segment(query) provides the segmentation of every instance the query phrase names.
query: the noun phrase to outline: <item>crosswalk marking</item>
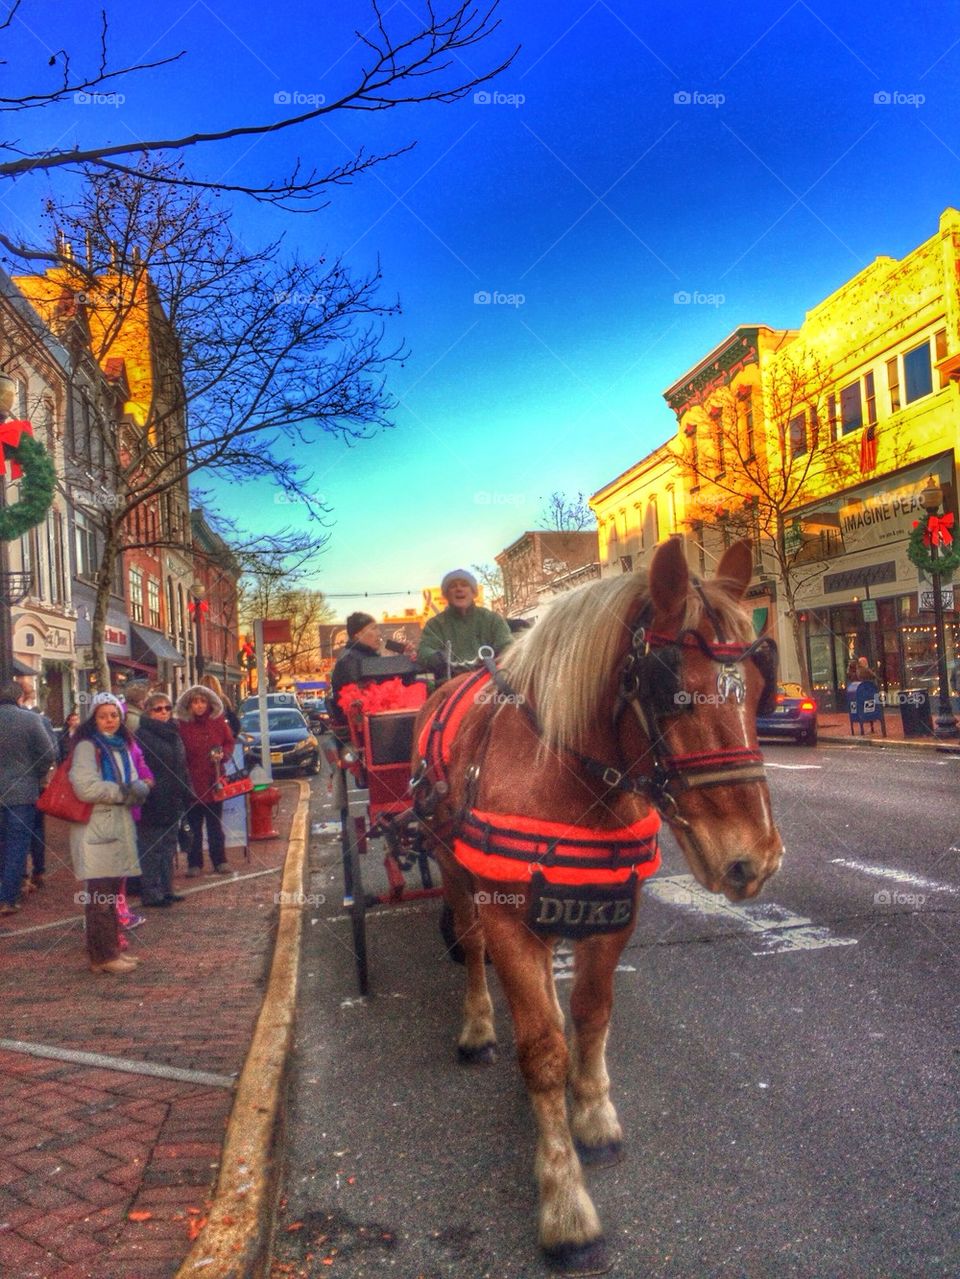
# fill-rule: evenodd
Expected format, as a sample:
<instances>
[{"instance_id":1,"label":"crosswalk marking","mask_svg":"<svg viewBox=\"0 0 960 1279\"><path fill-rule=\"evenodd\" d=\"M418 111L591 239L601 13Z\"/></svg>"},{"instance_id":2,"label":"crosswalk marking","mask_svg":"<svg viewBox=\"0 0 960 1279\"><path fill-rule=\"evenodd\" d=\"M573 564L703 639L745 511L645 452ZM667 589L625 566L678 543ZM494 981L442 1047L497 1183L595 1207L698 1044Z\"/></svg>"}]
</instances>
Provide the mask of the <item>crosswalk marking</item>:
<instances>
[{"instance_id":1,"label":"crosswalk marking","mask_svg":"<svg viewBox=\"0 0 960 1279\"><path fill-rule=\"evenodd\" d=\"M799 915L776 903L731 904L723 897L712 893L697 882L693 876L685 874L655 879L647 883L644 891L658 901L683 910L734 923L739 931L753 935L762 949L752 951L755 957L801 950L812 950L857 944L857 939L834 936L828 928L814 925L810 919Z\"/></svg>"}]
</instances>

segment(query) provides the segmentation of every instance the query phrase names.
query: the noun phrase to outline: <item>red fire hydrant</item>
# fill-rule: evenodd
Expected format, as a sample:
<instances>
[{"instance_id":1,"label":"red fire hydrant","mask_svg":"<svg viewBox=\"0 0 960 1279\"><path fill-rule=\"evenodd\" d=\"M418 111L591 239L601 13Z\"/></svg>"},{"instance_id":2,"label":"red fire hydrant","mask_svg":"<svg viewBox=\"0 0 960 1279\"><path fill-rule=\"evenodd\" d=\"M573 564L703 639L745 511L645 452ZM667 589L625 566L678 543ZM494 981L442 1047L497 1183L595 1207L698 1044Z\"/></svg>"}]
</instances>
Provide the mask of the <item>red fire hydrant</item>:
<instances>
[{"instance_id":1,"label":"red fire hydrant","mask_svg":"<svg viewBox=\"0 0 960 1279\"><path fill-rule=\"evenodd\" d=\"M281 793L276 786L256 787L250 794L251 831L248 838L253 841L277 838L279 833L274 827L274 821L280 805Z\"/></svg>"}]
</instances>

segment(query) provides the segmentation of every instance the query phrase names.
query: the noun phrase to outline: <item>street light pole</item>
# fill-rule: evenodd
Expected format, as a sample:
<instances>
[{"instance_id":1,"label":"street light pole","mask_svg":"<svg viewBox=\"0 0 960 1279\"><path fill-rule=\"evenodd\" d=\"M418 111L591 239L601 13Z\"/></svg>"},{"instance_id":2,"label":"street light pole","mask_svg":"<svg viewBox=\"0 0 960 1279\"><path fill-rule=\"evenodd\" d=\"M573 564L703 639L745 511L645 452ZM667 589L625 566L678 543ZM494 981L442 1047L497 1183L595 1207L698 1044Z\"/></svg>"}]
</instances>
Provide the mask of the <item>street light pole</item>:
<instances>
[{"instance_id":1,"label":"street light pole","mask_svg":"<svg viewBox=\"0 0 960 1279\"><path fill-rule=\"evenodd\" d=\"M203 676L205 663L202 642L202 614L204 610L204 604L205 588L202 583L196 582L191 588L191 593L195 626L195 671L197 683Z\"/></svg>"},{"instance_id":2,"label":"street light pole","mask_svg":"<svg viewBox=\"0 0 960 1279\"><path fill-rule=\"evenodd\" d=\"M934 566L932 573L939 689L938 694L938 710L934 727L934 736L943 739L957 739L960 735L956 717L952 710L949 691L941 583L941 576L938 570L939 549L937 537L931 537L930 548ZM921 497L921 501L929 516L938 514L944 494L935 477L931 477Z\"/></svg>"},{"instance_id":3,"label":"street light pole","mask_svg":"<svg viewBox=\"0 0 960 1279\"><path fill-rule=\"evenodd\" d=\"M9 580L7 543L0 540L0 617L0 685L6 687L13 678L13 645L11 605L7 597L7 587ZM14 380L3 373L0 377L0 423L5 422L10 418L16 401L17 389ZM0 445L0 512L6 503L6 464Z\"/></svg>"}]
</instances>

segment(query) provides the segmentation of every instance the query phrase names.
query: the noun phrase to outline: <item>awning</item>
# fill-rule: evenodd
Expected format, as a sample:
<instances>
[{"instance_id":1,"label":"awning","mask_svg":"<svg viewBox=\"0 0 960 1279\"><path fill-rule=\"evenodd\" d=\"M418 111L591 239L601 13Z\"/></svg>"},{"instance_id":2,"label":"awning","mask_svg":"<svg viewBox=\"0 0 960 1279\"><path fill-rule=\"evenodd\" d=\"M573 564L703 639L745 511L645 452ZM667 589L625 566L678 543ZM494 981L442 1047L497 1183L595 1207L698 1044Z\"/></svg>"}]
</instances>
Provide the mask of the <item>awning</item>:
<instances>
[{"instance_id":1,"label":"awning","mask_svg":"<svg viewBox=\"0 0 960 1279\"><path fill-rule=\"evenodd\" d=\"M12 662L13 674L20 676L36 676L40 673L14 657Z\"/></svg>"},{"instance_id":2,"label":"awning","mask_svg":"<svg viewBox=\"0 0 960 1279\"><path fill-rule=\"evenodd\" d=\"M131 623L131 651L135 660L149 663L151 667L156 667L159 660L164 660L178 666L186 665L182 654L159 632Z\"/></svg>"},{"instance_id":3,"label":"awning","mask_svg":"<svg viewBox=\"0 0 960 1279\"><path fill-rule=\"evenodd\" d=\"M298 681L294 684L297 691L320 691L329 689L330 685L327 681Z\"/></svg>"},{"instance_id":4,"label":"awning","mask_svg":"<svg viewBox=\"0 0 960 1279\"><path fill-rule=\"evenodd\" d=\"M150 675L155 674L156 669L155 664L148 665L125 657L121 657L108 654L107 657L108 666L117 666Z\"/></svg>"}]
</instances>

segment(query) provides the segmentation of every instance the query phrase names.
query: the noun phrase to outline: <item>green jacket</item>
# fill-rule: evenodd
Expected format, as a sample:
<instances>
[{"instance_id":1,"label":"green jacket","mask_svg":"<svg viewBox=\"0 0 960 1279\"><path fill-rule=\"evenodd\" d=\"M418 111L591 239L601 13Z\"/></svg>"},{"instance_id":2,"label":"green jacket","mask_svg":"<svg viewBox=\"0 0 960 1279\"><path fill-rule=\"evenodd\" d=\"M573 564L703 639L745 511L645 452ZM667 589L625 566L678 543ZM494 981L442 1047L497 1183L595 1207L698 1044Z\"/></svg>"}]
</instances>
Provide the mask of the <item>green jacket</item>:
<instances>
[{"instance_id":1,"label":"green jacket","mask_svg":"<svg viewBox=\"0 0 960 1279\"><path fill-rule=\"evenodd\" d=\"M443 676L447 673L446 665L448 653L452 664L475 663L478 659L478 651L481 646L490 646L497 655L512 641L512 635L506 621L499 615L488 609L473 605L463 616L449 606L425 624L418 651L418 659L421 665Z\"/></svg>"}]
</instances>

